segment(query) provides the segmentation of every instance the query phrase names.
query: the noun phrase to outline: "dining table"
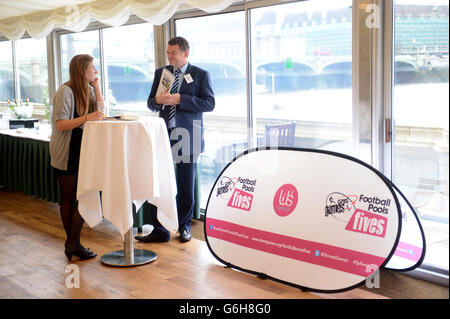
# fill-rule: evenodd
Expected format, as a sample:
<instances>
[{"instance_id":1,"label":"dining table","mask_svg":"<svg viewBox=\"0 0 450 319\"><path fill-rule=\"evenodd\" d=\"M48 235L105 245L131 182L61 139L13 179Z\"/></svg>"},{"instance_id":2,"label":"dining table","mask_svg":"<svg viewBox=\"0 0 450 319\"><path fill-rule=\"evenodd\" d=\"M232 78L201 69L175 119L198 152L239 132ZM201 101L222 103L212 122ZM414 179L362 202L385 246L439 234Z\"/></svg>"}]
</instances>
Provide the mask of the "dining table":
<instances>
[{"instance_id":1,"label":"dining table","mask_svg":"<svg viewBox=\"0 0 450 319\"><path fill-rule=\"evenodd\" d=\"M178 228L178 222L176 200L177 189L171 149L166 125L163 119L156 117L141 117L136 120L123 120L112 118L101 121L87 121L84 127L81 147L77 194L79 213L90 227L95 227L105 219L111 222L118 230L123 239L124 249L107 253L100 258L102 263L113 266L133 266L142 265L153 261L158 257L155 252L147 250L134 248L133 229L133 210L139 210L143 203L147 202L157 207L157 219L169 232L176 233Z\"/></svg>"}]
</instances>

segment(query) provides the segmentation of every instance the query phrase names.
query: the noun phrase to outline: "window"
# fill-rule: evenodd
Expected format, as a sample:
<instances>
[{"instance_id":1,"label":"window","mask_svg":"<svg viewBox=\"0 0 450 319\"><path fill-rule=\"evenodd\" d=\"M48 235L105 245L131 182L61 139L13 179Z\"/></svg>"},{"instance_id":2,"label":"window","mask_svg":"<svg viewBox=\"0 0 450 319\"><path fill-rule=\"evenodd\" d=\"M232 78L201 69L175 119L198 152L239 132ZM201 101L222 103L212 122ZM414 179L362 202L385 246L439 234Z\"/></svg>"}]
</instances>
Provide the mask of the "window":
<instances>
[{"instance_id":1,"label":"window","mask_svg":"<svg viewBox=\"0 0 450 319\"><path fill-rule=\"evenodd\" d=\"M100 83L102 86L102 75L99 38L102 37L103 60L105 71L104 77L106 86L104 94L111 111L121 113L129 111L148 112L146 102L151 88L155 66L154 51L154 38L152 25L145 23L111 28L105 28L100 32L96 30L70 34L64 34L60 35L62 79L63 83L69 80L69 66L71 58L78 54L88 54L94 57L94 63L97 70Z\"/></svg>"},{"instance_id":2,"label":"window","mask_svg":"<svg viewBox=\"0 0 450 319\"><path fill-rule=\"evenodd\" d=\"M29 98L30 102L39 103L43 104L48 102L48 77L47 54L46 39L39 40L29 39L24 39L16 41L16 50L15 48L17 62L18 62L20 78L20 95L22 100Z\"/></svg>"},{"instance_id":3,"label":"window","mask_svg":"<svg viewBox=\"0 0 450 319\"><path fill-rule=\"evenodd\" d=\"M71 60L75 55L82 54L88 54L94 57L94 63L99 73L99 81L101 76L99 49L99 32L96 30L79 33L64 34L60 36L61 54L62 83L66 82L70 79L69 70L69 65Z\"/></svg>"},{"instance_id":4,"label":"window","mask_svg":"<svg viewBox=\"0 0 450 319\"><path fill-rule=\"evenodd\" d=\"M292 133L295 137L284 146L289 146L331 150L352 155L352 0L328 1L325 7L322 2L309 1L259 8L251 10L252 67L253 71L253 107L257 123L258 145L271 145L268 125L288 124L292 123L295 129Z\"/></svg>"},{"instance_id":5,"label":"window","mask_svg":"<svg viewBox=\"0 0 450 319\"><path fill-rule=\"evenodd\" d=\"M10 41L0 41L0 101L3 102L8 99L13 101L15 97L14 88L13 64L12 61L12 50Z\"/></svg>"},{"instance_id":6,"label":"window","mask_svg":"<svg viewBox=\"0 0 450 319\"><path fill-rule=\"evenodd\" d=\"M448 270L449 264L449 140L449 20L448 12L449 6L447 1L428 2L397 0L394 4L394 78L393 101L393 118L395 122L392 166L393 180L403 191L419 216L424 229L427 244L424 264Z\"/></svg>"},{"instance_id":7,"label":"window","mask_svg":"<svg viewBox=\"0 0 450 319\"><path fill-rule=\"evenodd\" d=\"M106 72L107 86L107 90L106 94L111 109L148 111L147 106L147 99L151 89L155 67L153 26L144 22L143 24L125 26L114 28L107 28L103 30L104 55Z\"/></svg>"},{"instance_id":8,"label":"window","mask_svg":"<svg viewBox=\"0 0 450 319\"><path fill-rule=\"evenodd\" d=\"M201 207L205 208L210 191L216 179L226 164L242 151L247 149L247 114L246 91L245 54L245 19L244 12L239 12L176 20L176 35L185 37L190 45L189 62L209 72L211 76L213 89L215 94L216 107L212 113L203 113L205 133L205 151L199 158L201 191Z\"/></svg>"},{"instance_id":9,"label":"window","mask_svg":"<svg viewBox=\"0 0 450 319\"><path fill-rule=\"evenodd\" d=\"M352 2L348 0L331 1L326 10L312 1L250 9L252 100L252 106L257 126L257 146L266 145L266 124L294 123L296 127L293 146L334 150L348 154L352 154ZM212 83L216 98L216 107L213 113L204 113L205 131L205 152L200 158L202 207L205 207L211 187L223 168L235 156L248 148L248 124L252 119L247 119L245 20L245 11L175 20L176 35L187 38L191 46L189 61L209 71L212 77Z\"/></svg>"}]
</instances>

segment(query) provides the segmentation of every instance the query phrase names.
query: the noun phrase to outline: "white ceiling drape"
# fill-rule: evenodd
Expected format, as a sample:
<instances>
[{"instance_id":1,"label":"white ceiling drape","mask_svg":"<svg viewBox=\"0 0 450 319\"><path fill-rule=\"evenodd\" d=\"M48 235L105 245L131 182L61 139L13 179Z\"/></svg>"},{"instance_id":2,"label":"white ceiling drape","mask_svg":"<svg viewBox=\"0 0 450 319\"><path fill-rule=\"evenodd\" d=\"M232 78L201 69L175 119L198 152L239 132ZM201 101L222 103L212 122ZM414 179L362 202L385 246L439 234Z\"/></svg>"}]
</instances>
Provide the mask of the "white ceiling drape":
<instances>
[{"instance_id":1,"label":"white ceiling drape","mask_svg":"<svg viewBox=\"0 0 450 319\"><path fill-rule=\"evenodd\" d=\"M236 0L111 0L80 0L76 1L64 0L46 0L40 11L36 0L17 0L12 3L1 0L0 17L8 16L8 10L14 15L20 12L33 12L23 15L0 18L0 33L10 40L20 39L26 31L33 38L40 39L44 37L56 28L61 28L76 32L84 30L88 25L91 18L107 25L116 26L122 25L128 20L129 16L133 14L152 24L159 25L167 21L177 10L181 2L202 10L206 12L218 12L232 4ZM47 9L52 7L52 1L54 9Z\"/></svg>"}]
</instances>

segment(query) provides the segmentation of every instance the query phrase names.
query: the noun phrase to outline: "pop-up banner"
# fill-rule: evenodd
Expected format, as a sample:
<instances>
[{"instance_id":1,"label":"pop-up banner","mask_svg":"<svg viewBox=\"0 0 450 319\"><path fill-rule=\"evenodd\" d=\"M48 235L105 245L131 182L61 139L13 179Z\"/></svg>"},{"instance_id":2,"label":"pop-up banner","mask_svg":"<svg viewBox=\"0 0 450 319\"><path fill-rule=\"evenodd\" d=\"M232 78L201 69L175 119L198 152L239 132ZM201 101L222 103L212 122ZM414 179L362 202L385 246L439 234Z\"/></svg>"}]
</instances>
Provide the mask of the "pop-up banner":
<instances>
[{"instance_id":1,"label":"pop-up banner","mask_svg":"<svg viewBox=\"0 0 450 319\"><path fill-rule=\"evenodd\" d=\"M414 269L420 265L424 259L426 247L424 232L419 219L414 209L401 191L393 184L391 184L400 203L402 219L402 228L400 238L394 254L385 266L386 269L398 271L409 271Z\"/></svg>"},{"instance_id":2,"label":"pop-up banner","mask_svg":"<svg viewBox=\"0 0 450 319\"><path fill-rule=\"evenodd\" d=\"M337 292L351 289L361 284L377 270L385 265L397 249L401 228L401 214L399 202L389 180L376 170L358 159L332 152L306 149L288 148L267 149L252 149L241 154L222 171L211 191L205 214L205 238L211 253L225 265L301 288L324 292Z\"/></svg>"}]
</instances>

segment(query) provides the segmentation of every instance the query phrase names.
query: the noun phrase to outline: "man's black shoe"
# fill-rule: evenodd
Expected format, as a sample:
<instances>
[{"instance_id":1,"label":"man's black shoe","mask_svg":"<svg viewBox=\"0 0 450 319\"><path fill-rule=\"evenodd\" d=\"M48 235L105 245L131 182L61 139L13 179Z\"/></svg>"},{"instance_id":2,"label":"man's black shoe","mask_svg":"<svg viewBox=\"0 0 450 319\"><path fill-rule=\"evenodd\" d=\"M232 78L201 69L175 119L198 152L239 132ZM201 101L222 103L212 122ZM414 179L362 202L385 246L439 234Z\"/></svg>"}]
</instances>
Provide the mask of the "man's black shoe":
<instances>
[{"instance_id":1,"label":"man's black shoe","mask_svg":"<svg viewBox=\"0 0 450 319\"><path fill-rule=\"evenodd\" d=\"M135 236L135 239L141 242L147 243L156 242L168 242L170 239L170 235L166 235L160 232L154 231L151 232L151 233L145 236Z\"/></svg>"},{"instance_id":2,"label":"man's black shoe","mask_svg":"<svg viewBox=\"0 0 450 319\"><path fill-rule=\"evenodd\" d=\"M179 238L180 242L187 242L191 240L191 235L190 231L189 231L185 229L184 229L180 232L180 236Z\"/></svg>"}]
</instances>

